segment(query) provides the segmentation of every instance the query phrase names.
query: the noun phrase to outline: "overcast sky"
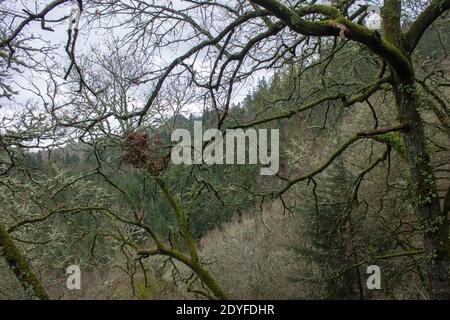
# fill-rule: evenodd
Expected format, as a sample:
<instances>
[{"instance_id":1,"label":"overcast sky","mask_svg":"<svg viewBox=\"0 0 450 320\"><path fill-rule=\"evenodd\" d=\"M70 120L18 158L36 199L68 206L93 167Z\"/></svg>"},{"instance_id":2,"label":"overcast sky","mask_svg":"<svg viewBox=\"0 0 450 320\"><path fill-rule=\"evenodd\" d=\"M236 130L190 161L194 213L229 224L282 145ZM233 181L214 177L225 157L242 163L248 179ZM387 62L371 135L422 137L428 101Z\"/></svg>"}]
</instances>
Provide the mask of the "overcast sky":
<instances>
[{"instance_id":1,"label":"overcast sky","mask_svg":"<svg viewBox=\"0 0 450 320\"><path fill-rule=\"evenodd\" d=\"M76 56L89 55L93 48L106 52L105 41L113 37L123 37L128 30L118 27L109 32L95 26L86 26L86 14L81 16L80 33L77 43ZM67 68L69 64L69 60L65 51L64 47L67 41L67 32L68 22L64 21L50 26L56 31L52 32L42 30L39 22L32 22L24 32L32 33L39 36L50 43L58 46L58 49L52 57L54 61L61 65L62 68ZM243 83L236 88L234 94L232 102L236 103L240 102L255 86L260 78L265 77L270 77L271 73L261 71L255 74L254 77ZM176 50L172 48L166 48L162 50L162 55L153 58L152 62L162 66L169 63L177 57L190 49L191 44L179 44ZM27 71L23 74L15 74L13 79L16 84L26 87L29 86L29 81L38 86L45 91L45 83L40 79L41 75ZM24 0L20 2L12 0L4 0L2 6L8 5L19 13L26 6L32 11L37 11L50 2L40 0L41 8L34 8L34 0ZM60 18L66 15L71 4L69 3L56 8L48 15L46 19L55 19ZM16 100L23 103L30 99L36 98L32 94L20 89L20 95L16 96ZM137 107L145 103L144 95L149 93L148 86L145 92L137 92L139 97L136 102ZM203 105L189 105L185 111L198 113L202 109ZM9 108L16 109L17 105L2 101L2 114ZM173 3L174 8L185 6L179 0L175 0ZM209 67L196 65L199 69L204 68L205 70ZM40 46L40 42L36 42L36 46ZM364 3L362 0L357 3Z\"/></svg>"},{"instance_id":2,"label":"overcast sky","mask_svg":"<svg viewBox=\"0 0 450 320\"><path fill-rule=\"evenodd\" d=\"M106 51L105 42L108 38L115 37L122 37L127 32L122 28L116 28L110 32L103 29L88 27L86 25L86 16L82 14L80 26L80 34L77 43L76 56L88 55L93 47L99 50ZM68 22L64 21L57 24L51 24L54 32L42 30L39 22L32 22L24 32L36 34L42 39L59 47L52 56L52 59L62 65L69 65L69 60L64 49L67 41L67 30ZM20 95L15 97L16 101L24 103L30 99L36 99L33 94L24 90L18 89L18 85L24 87L29 87L30 80L41 89L45 91L45 84L41 77L45 75L25 70L24 74L14 73L13 80L16 90L20 90ZM238 86L235 90L233 98L234 103L240 102L255 86L261 77L270 77L270 74L266 72L260 72L253 77L253 81L246 81L245 84ZM169 63L178 56L190 49L190 44L180 44L177 51L170 50L169 48L163 50L161 57L157 57L152 61L163 65ZM60 6L52 11L47 17L47 19L56 19L67 15L71 3ZM26 6L33 11L37 9L33 7L34 1L26 0L22 2L8 0L3 4L8 3L18 12ZM2 101L2 113L12 111L17 108L17 104ZM188 113L193 112L197 114L202 110L203 106L197 105L190 105L184 111ZM174 7L180 6L179 1L174 1ZM142 100L136 104L143 105L146 101ZM40 42L36 41L36 46L40 46ZM44 5L48 3L47 1L41 1Z\"/></svg>"}]
</instances>

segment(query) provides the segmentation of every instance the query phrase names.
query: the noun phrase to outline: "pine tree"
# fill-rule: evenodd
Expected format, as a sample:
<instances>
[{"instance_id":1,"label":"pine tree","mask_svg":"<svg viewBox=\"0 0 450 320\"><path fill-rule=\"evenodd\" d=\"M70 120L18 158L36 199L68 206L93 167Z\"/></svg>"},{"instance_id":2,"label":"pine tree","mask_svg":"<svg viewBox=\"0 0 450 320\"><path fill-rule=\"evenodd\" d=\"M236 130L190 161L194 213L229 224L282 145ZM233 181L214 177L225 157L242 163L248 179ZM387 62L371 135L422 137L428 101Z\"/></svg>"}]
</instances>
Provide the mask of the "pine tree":
<instances>
[{"instance_id":1,"label":"pine tree","mask_svg":"<svg viewBox=\"0 0 450 320\"><path fill-rule=\"evenodd\" d=\"M301 259L307 258L315 267L319 269L316 275L310 279L318 294L321 298L334 299L350 299L361 298L361 293L358 289L360 280L356 268L345 270L345 266L351 265L355 257L353 250L353 232L350 212L351 208L348 202L348 196L351 186L350 174L346 170L342 161L336 161L327 171L315 180L316 184L313 201L304 206L299 208L299 212L305 218L307 234L310 242L310 248L303 248L297 247L296 251L301 254Z\"/></svg>"}]
</instances>

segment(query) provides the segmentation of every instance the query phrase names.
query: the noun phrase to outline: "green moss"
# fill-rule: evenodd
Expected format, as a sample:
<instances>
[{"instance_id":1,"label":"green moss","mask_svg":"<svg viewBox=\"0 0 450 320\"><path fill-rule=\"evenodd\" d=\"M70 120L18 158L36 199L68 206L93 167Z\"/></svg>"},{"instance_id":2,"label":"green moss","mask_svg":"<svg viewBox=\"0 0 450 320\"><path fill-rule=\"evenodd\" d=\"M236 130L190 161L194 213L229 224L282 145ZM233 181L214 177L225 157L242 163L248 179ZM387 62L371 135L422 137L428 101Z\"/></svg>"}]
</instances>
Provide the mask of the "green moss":
<instances>
[{"instance_id":1,"label":"green moss","mask_svg":"<svg viewBox=\"0 0 450 320\"><path fill-rule=\"evenodd\" d=\"M139 284L136 289L136 296L138 300L152 300L157 299L159 291L159 287L158 285L155 281L151 281L147 287L144 282L140 283Z\"/></svg>"}]
</instances>

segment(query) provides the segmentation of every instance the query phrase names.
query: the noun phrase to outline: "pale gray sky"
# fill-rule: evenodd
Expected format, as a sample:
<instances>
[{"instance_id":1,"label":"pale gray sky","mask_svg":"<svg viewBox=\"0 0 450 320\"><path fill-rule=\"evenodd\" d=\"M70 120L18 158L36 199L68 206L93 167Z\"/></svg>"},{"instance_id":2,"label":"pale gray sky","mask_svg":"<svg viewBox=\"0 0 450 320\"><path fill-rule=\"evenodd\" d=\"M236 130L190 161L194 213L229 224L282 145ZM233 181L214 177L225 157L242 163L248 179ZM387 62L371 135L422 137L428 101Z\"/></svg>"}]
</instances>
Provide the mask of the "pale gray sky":
<instances>
[{"instance_id":1,"label":"pale gray sky","mask_svg":"<svg viewBox=\"0 0 450 320\"><path fill-rule=\"evenodd\" d=\"M111 31L107 31L97 28L87 28L86 23L86 16L82 14L80 26L80 34L77 43L76 56L89 55L92 47L98 50L105 51L104 41L112 37L120 37L126 34L127 31L122 28L116 28ZM52 56L53 61L63 67L69 65L69 61L66 53L64 47L67 41L67 29L68 23L66 20L60 23L51 25L55 32L42 30L39 22L32 22L24 32L32 33L38 36L52 45L58 46L58 48ZM20 91L19 95L15 97L16 101L24 103L30 99L37 98L31 93L18 87L30 87L30 81L44 91L46 86L41 74L27 70L22 73L15 73L13 77L14 86L16 90ZM270 77L270 74L266 72L259 72L252 78L236 87L234 93L232 102L236 103L240 102L255 86L261 77ZM168 48L163 49L160 57L155 56L152 61L162 66L169 63L178 56L190 49L190 44L186 44L177 45L177 50L173 50ZM47 19L57 19L67 15L70 4L66 4L59 7L52 11L47 17ZM6 0L15 7L15 11L20 11L24 7L33 8L34 0L25 0L21 3L16 1ZM17 108L17 104L4 101L2 103L2 113L12 111ZM184 111L188 113L192 112L198 114L202 109L204 105L188 105ZM208 71L208 66L201 66L197 62L196 67L201 70ZM175 7L184 5L179 1L173 1ZM142 100L139 104L143 105L146 101ZM145 92L139 92L141 98ZM36 47L40 43L36 41Z\"/></svg>"}]
</instances>

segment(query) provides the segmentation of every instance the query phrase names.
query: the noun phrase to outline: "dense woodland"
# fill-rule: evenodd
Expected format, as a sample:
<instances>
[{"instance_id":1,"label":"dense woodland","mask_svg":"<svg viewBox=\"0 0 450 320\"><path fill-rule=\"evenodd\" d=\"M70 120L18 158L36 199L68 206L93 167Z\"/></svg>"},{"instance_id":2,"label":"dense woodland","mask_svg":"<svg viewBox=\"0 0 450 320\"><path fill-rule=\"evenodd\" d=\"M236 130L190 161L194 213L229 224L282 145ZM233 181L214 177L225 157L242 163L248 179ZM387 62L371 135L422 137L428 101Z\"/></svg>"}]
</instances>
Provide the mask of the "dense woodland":
<instances>
[{"instance_id":1,"label":"dense woodland","mask_svg":"<svg viewBox=\"0 0 450 320\"><path fill-rule=\"evenodd\" d=\"M450 266L449 221L450 197L450 58L450 0L387 0L379 2L293 0L177 1L54 1L0 1L0 299L450 299ZM202 121L204 129L280 129L280 170L275 176L260 176L260 165L176 165L171 162L171 132L179 127L194 131L194 121ZM79 264L82 274L82 290L68 290L66 267ZM367 266L378 265L381 271L381 290L367 289ZM381 28L367 27L369 5L381 6ZM67 17L79 9L80 26L67 32ZM51 42L56 33L62 38Z\"/></svg>"}]
</instances>

